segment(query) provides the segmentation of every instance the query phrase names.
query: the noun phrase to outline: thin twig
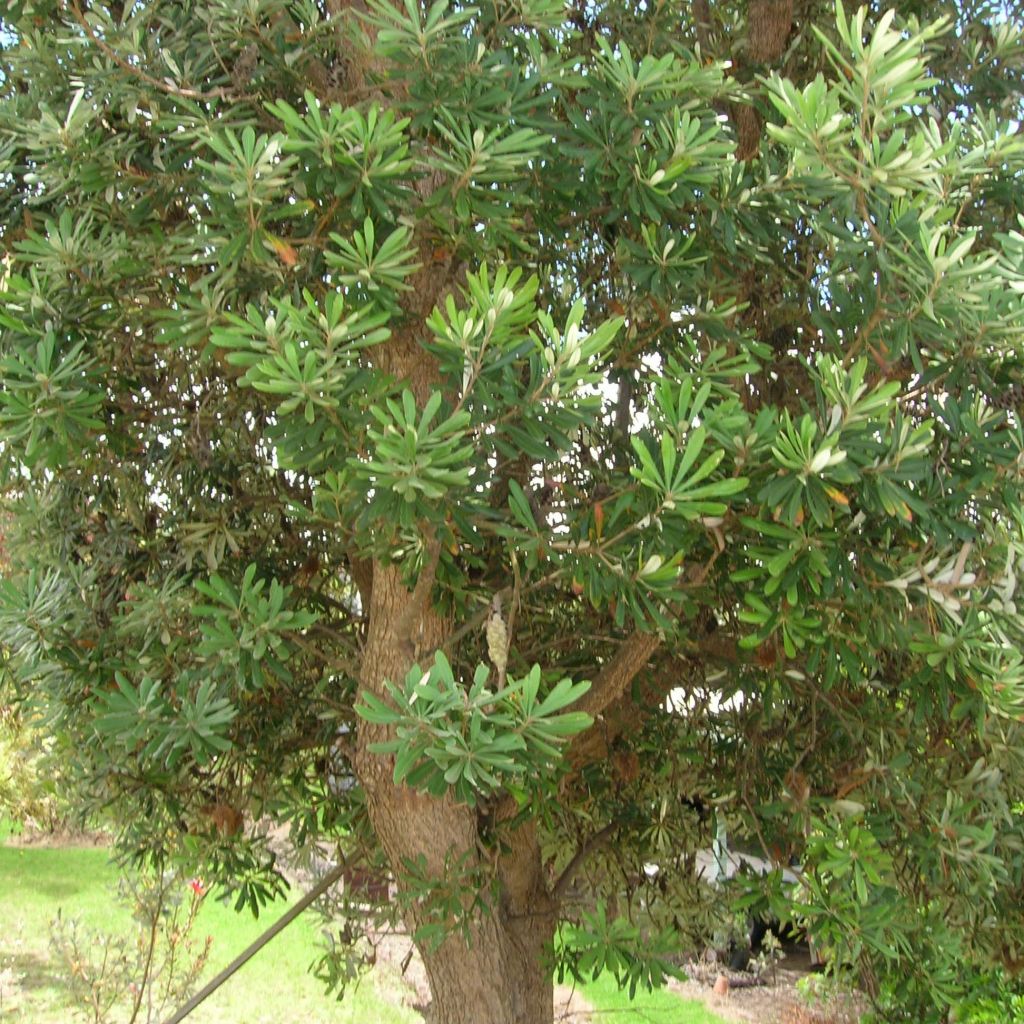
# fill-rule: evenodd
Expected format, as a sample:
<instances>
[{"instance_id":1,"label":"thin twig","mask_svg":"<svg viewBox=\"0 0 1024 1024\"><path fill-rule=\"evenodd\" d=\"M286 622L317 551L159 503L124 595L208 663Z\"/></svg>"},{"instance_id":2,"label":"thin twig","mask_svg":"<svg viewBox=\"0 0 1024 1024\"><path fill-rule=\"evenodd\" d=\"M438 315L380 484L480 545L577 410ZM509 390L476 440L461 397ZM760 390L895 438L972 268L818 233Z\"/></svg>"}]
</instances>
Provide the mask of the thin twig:
<instances>
[{"instance_id":1,"label":"thin twig","mask_svg":"<svg viewBox=\"0 0 1024 1024\"><path fill-rule=\"evenodd\" d=\"M449 636L436 649L450 652L456 643L469 634L479 629L491 613L491 603L487 602L478 613L465 622L465 624ZM565 568L559 568L522 588L520 596L537 590L555 581L565 573ZM513 587L505 587L495 593L492 597L497 596L503 601L514 594Z\"/></svg>"},{"instance_id":2,"label":"thin twig","mask_svg":"<svg viewBox=\"0 0 1024 1024\"><path fill-rule=\"evenodd\" d=\"M148 992L151 999L153 982L151 974L159 924L161 919L166 897L166 883L162 877L159 884L159 901L157 907L152 910L147 948L141 981L137 986L132 1009L128 1024L135 1024L140 1011L144 995Z\"/></svg>"},{"instance_id":3,"label":"thin twig","mask_svg":"<svg viewBox=\"0 0 1024 1024\"><path fill-rule=\"evenodd\" d=\"M207 91L184 88L172 82L155 78L123 58L108 44L96 34L78 5L77 0L67 0L67 5L75 20L94 44L120 67L166 94L189 100L201 100L222 99L237 100L241 97L223 88Z\"/></svg>"}]
</instances>

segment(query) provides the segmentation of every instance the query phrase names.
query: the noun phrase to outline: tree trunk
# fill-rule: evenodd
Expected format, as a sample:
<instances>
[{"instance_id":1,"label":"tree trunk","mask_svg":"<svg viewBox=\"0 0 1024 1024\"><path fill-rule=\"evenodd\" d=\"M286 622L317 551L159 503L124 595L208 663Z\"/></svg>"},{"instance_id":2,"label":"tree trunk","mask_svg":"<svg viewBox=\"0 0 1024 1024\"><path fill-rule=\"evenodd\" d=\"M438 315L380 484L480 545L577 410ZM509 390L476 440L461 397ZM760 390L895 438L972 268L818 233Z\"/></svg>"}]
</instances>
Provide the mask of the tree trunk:
<instances>
[{"instance_id":1,"label":"tree trunk","mask_svg":"<svg viewBox=\"0 0 1024 1024\"><path fill-rule=\"evenodd\" d=\"M386 737L382 728L360 724L356 753L356 770L365 789L371 821L401 888L406 861L421 862L430 881L456 881L465 871L468 883L497 883L483 893L489 908L459 922L447 921L451 933L440 943L418 942L434 998L428 1019L434 1024L551 1024L553 1017L553 986L546 954L554 933L554 905L544 880L535 826L531 822L502 837L502 853L492 860L480 841L477 811L448 797L438 799L393 783L393 758L372 754L367 747ZM428 567L412 593L403 586L398 566L374 565L369 604L369 623L360 681L363 688L382 696L384 680L401 681L414 661L426 664L451 627L430 605L434 568ZM429 920L429 907L412 904L405 908L406 923L412 933Z\"/></svg>"},{"instance_id":2,"label":"tree trunk","mask_svg":"<svg viewBox=\"0 0 1024 1024\"><path fill-rule=\"evenodd\" d=\"M551 1024L553 1017L553 986L548 953L553 934L554 917L549 900L545 899L541 907L515 914L504 897L492 914L476 920L468 945L461 935L454 935L437 949L421 949L431 987L433 1001L428 1019L433 1024Z\"/></svg>"}]
</instances>

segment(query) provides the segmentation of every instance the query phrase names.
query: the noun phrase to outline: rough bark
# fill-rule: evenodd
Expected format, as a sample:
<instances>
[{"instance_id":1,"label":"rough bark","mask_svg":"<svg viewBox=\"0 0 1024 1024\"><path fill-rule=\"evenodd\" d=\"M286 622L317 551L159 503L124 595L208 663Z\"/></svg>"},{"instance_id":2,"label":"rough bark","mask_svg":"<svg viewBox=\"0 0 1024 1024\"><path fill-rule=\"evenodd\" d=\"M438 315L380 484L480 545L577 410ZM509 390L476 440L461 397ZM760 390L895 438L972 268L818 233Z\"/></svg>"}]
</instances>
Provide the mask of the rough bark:
<instances>
[{"instance_id":1,"label":"rough bark","mask_svg":"<svg viewBox=\"0 0 1024 1024\"><path fill-rule=\"evenodd\" d=\"M694 0L691 4L697 38L705 59L712 53L713 49L711 34L712 30L712 17L708 0Z\"/></svg>"},{"instance_id":2,"label":"rough bark","mask_svg":"<svg viewBox=\"0 0 1024 1024\"><path fill-rule=\"evenodd\" d=\"M656 635L637 631L621 642L620 647L594 680L590 690L577 705L577 709L592 715L595 720L593 725L575 738L567 753L568 763L574 771L608 755L611 742L620 733L623 716L635 712L634 703L629 697L629 689L633 681L646 665L661 643Z\"/></svg>"},{"instance_id":3,"label":"rough bark","mask_svg":"<svg viewBox=\"0 0 1024 1024\"><path fill-rule=\"evenodd\" d=\"M750 0L747 12L747 36L745 55L747 65L761 65L773 62L783 54L792 29L793 17L793 0ZM737 132L737 159L749 160L758 156L763 127L761 115L755 107L743 104L735 104L732 113ZM742 66L737 63L736 74L742 72Z\"/></svg>"},{"instance_id":4,"label":"rough bark","mask_svg":"<svg viewBox=\"0 0 1024 1024\"><path fill-rule=\"evenodd\" d=\"M452 921L450 935L439 945L417 941L433 995L428 1018L434 1024L551 1024L553 1017L553 984L546 953L554 936L555 906L546 886L535 825L529 822L513 830L491 822L491 830L500 832L500 844L484 844L477 811L448 797L438 799L393 783L393 759L369 752L370 745L386 738L385 729L361 723L353 764L365 791L370 819L401 890L408 862L421 863L427 878L443 883L453 869L495 882L487 911L470 918L465 928ZM437 612L431 600L439 550L429 537L421 577L411 589L403 585L401 567L382 560L370 563L353 560L352 567L366 613L366 634L359 686L383 697L385 680L401 681L413 663L425 664L452 633L452 623ZM416 239L420 266L402 300L406 322L372 353L380 369L410 389L421 407L439 383L436 363L422 346L426 316L458 286L464 273L450 254L438 249L427 228L419 230ZM374 59L371 45L358 61L350 58L350 79L364 89ZM429 908L403 901L403 913L412 934L428 920ZM441 182L441 175L422 177L415 188L425 201ZM361 11L365 0L329 0L336 11ZM388 83L393 95L401 95L401 83ZM364 26L368 43L372 43L373 26Z\"/></svg>"},{"instance_id":5,"label":"rough bark","mask_svg":"<svg viewBox=\"0 0 1024 1024\"><path fill-rule=\"evenodd\" d=\"M751 0L748 9L747 36L747 51L749 59L754 62L762 63L778 59L782 54L791 31L793 14L793 0Z\"/></svg>"},{"instance_id":6,"label":"rough bark","mask_svg":"<svg viewBox=\"0 0 1024 1024\"><path fill-rule=\"evenodd\" d=\"M392 759L370 753L368 745L382 738L380 730L364 723L358 738L355 763L366 792L370 816L377 835L402 886L403 863L422 859L429 877L441 880L454 867L491 872L497 883L497 897L489 912L472 919L467 936L455 929L440 946L420 945L433 997L430 1020L442 1024L550 1024L553 1016L552 980L543 956L554 932L554 906L546 887L535 828L529 823L502 836L502 854L491 862L481 844L476 811L449 798L437 799L394 784ZM449 623L434 611L419 585L410 591L403 585L398 567L377 563L374 567L361 686L380 695L385 679L402 679L416 658L424 658L448 635ZM407 911L407 923L412 931L424 923L423 910L414 906Z\"/></svg>"},{"instance_id":7,"label":"rough bark","mask_svg":"<svg viewBox=\"0 0 1024 1024\"><path fill-rule=\"evenodd\" d=\"M596 717L621 696L660 644L660 638L655 634L638 630L622 641L615 653L594 679L590 689L576 704L574 710L585 712Z\"/></svg>"},{"instance_id":8,"label":"rough bark","mask_svg":"<svg viewBox=\"0 0 1024 1024\"><path fill-rule=\"evenodd\" d=\"M758 111L752 106L741 104L734 104L732 113L737 133L737 144L736 157L740 160L752 160L758 156L763 126L761 117Z\"/></svg>"}]
</instances>

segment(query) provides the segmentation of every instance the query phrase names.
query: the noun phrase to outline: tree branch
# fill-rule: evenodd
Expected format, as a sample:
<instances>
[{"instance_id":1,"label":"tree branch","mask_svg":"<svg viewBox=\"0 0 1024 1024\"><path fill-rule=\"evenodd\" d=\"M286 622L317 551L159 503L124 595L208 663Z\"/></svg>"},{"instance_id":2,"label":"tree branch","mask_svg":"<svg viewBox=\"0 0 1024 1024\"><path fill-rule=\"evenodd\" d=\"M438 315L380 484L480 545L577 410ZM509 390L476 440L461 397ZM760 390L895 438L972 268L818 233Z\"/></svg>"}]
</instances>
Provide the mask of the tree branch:
<instances>
[{"instance_id":1,"label":"tree branch","mask_svg":"<svg viewBox=\"0 0 1024 1024\"><path fill-rule=\"evenodd\" d=\"M551 894L556 902L560 901L578 871L588 856L598 848L606 843L619 826L619 821L613 821L586 840L577 850L552 887Z\"/></svg>"},{"instance_id":2,"label":"tree branch","mask_svg":"<svg viewBox=\"0 0 1024 1024\"><path fill-rule=\"evenodd\" d=\"M572 709L594 716L595 722L590 728L576 736L566 752L565 761L575 770L606 751L605 722L598 720L602 713L619 702L632 682L662 641L657 635L637 631L621 643L615 654L596 676L590 689Z\"/></svg>"},{"instance_id":3,"label":"tree branch","mask_svg":"<svg viewBox=\"0 0 1024 1024\"><path fill-rule=\"evenodd\" d=\"M394 632L401 642L409 644L414 650L418 647L414 634L417 630L423 615L429 603L430 596L435 582L440 553L440 543L434 536L426 542L424 563L408 601L399 619L394 625Z\"/></svg>"},{"instance_id":4,"label":"tree branch","mask_svg":"<svg viewBox=\"0 0 1024 1024\"><path fill-rule=\"evenodd\" d=\"M242 98L228 90L221 88L205 91L181 87L168 79L160 80L146 73L141 67L133 65L116 52L113 48L97 35L81 10L76 0L69 0L67 6L74 19L84 31L89 39L105 54L120 67L127 72L166 94L184 99L195 100L227 99L236 101Z\"/></svg>"},{"instance_id":5,"label":"tree branch","mask_svg":"<svg viewBox=\"0 0 1024 1024\"><path fill-rule=\"evenodd\" d=\"M574 707L573 711L581 711L596 717L621 696L661 643L660 638L655 634L636 631L622 642L611 659L601 670L595 678L590 689Z\"/></svg>"},{"instance_id":6,"label":"tree branch","mask_svg":"<svg viewBox=\"0 0 1024 1024\"><path fill-rule=\"evenodd\" d=\"M621 735L640 729L648 715L660 707L673 689L681 685L682 675L673 670L666 672L664 665L646 685L640 702L635 701L628 691L628 684L647 663L645 659L636 664L630 678L617 688L617 696L605 704L600 712L602 720L577 737L566 752L566 761L574 773L587 764L607 756L610 746ZM735 665L739 659L735 638L721 629L688 644L683 662L690 660ZM614 667L619 656L624 654L622 648L606 668L605 673ZM586 710L588 694L579 704L579 710ZM658 649L656 638L649 637L655 644L647 658ZM623 646L643 635L635 633Z\"/></svg>"},{"instance_id":7,"label":"tree branch","mask_svg":"<svg viewBox=\"0 0 1024 1024\"><path fill-rule=\"evenodd\" d=\"M711 33L713 24L709 0L692 0L691 7L694 21L697 40L701 50L701 56L706 60L712 55L713 49L711 39Z\"/></svg>"},{"instance_id":8,"label":"tree branch","mask_svg":"<svg viewBox=\"0 0 1024 1024\"><path fill-rule=\"evenodd\" d=\"M373 564L371 560L360 556L350 549L347 554L349 574L359 593L363 616L368 614L371 603L373 580Z\"/></svg>"}]
</instances>

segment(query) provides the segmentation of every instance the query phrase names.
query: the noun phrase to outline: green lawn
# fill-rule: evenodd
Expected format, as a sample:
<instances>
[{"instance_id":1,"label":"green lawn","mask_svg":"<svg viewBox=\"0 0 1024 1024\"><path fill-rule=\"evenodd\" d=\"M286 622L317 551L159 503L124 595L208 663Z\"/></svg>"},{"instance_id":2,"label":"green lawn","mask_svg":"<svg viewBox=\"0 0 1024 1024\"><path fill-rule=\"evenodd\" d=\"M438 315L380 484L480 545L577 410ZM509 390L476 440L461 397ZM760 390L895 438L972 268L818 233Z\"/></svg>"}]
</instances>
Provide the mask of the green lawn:
<instances>
[{"instance_id":1,"label":"green lawn","mask_svg":"<svg viewBox=\"0 0 1024 1024\"><path fill-rule=\"evenodd\" d=\"M726 1024L721 1018L707 1010L699 1001L685 1000L665 989L659 989L649 993L638 990L635 998L631 1003L627 993L619 989L610 975L604 973L597 980L581 987L580 992L596 1011L601 1011L596 1017L598 1021L605 1018L610 1022L626 1021L647 1024Z\"/></svg>"},{"instance_id":2,"label":"green lawn","mask_svg":"<svg viewBox=\"0 0 1024 1024\"><path fill-rule=\"evenodd\" d=\"M9 978L0 990L0 1018L7 1024L68 1024L70 1015L60 978L48 960L49 923L58 909L87 925L112 930L128 925L131 917L112 895L118 874L104 849L56 849L0 847L0 972L7 968L20 980L11 1003ZM300 1021L310 1024L355 1024L374 1020L386 1024L419 1024L421 1016L397 1004L402 981L384 968L362 983L352 997L339 1004L325 998L322 986L307 971L316 947L316 917L312 914L297 920L189 1017L190 1024L265 1024ZM244 948L281 912L272 910L257 920L207 899L196 927L200 936L214 936L207 973L214 974Z\"/></svg>"},{"instance_id":3,"label":"green lawn","mask_svg":"<svg viewBox=\"0 0 1024 1024\"><path fill-rule=\"evenodd\" d=\"M0 1020L10 1024L69 1024L72 1019L60 976L49 958L49 923L59 910L89 926L112 930L129 926L129 912L112 896L118 874L104 849L0 847ZM305 1024L420 1024L420 1016L399 1004L405 985L395 969L380 965L340 1005L325 998L320 984L307 971L316 954L317 918L311 914L297 920L189 1017L189 1024L279 1024L301 1020ZM614 1019L622 1024L722 1024L698 1003L685 1002L667 991L639 995L633 1005L609 978L581 987L581 995L598 1010L615 1010ZM214 936L207 974L211 976L253 940L281 910L273 907L258 921L207 899L196 925L201 936Z\"/></svg>"}]
</instances>

